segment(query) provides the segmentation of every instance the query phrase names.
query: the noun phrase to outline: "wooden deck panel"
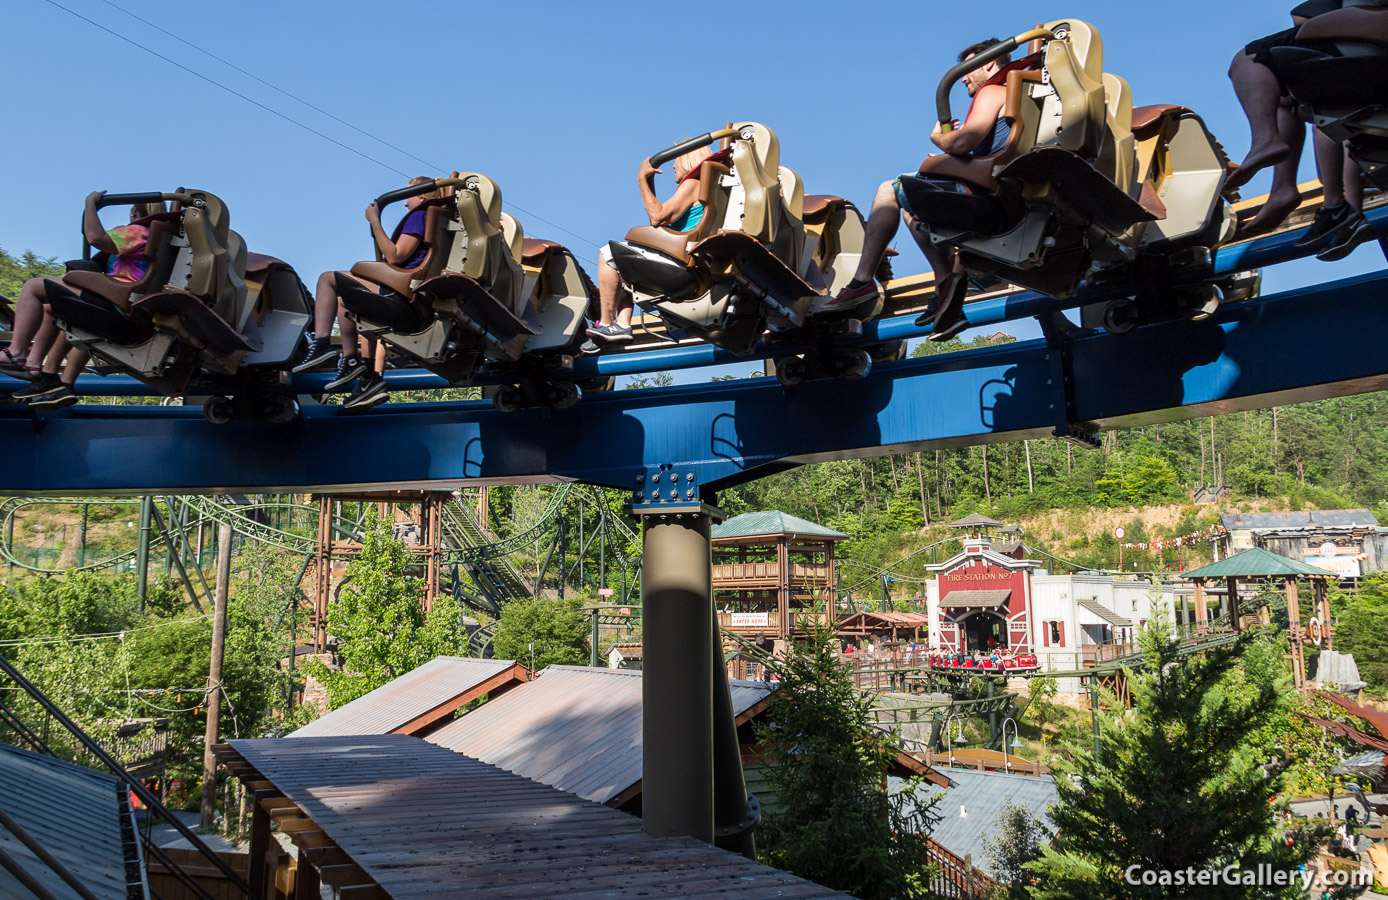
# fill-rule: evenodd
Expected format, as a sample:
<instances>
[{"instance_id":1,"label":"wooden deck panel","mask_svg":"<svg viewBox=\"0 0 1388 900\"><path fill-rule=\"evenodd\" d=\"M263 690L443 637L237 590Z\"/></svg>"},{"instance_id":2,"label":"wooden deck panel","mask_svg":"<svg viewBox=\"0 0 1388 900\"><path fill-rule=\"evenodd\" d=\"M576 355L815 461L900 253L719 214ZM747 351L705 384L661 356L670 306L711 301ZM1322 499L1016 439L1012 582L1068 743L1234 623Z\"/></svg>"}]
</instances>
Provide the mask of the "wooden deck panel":
<instances>
[{"instance_id":1,"label":"wooden deck panel","mask_svg":"<svg viewBox=\"0 0 1388 900\"><path fill-rule=\"evenodd\" d=\"M845 896L689 838L659 838L641 832L640 820L425 742L400 735L236 741L220 757L274 786L303 817L312 821L314 830L296 830L290 837L315 846L314 856L337 863L345 857L388 896L399 898L430 896L486 897L501 900L542 896L592 897L721 895L745 899Z\"/></svg>"}]
</instances>

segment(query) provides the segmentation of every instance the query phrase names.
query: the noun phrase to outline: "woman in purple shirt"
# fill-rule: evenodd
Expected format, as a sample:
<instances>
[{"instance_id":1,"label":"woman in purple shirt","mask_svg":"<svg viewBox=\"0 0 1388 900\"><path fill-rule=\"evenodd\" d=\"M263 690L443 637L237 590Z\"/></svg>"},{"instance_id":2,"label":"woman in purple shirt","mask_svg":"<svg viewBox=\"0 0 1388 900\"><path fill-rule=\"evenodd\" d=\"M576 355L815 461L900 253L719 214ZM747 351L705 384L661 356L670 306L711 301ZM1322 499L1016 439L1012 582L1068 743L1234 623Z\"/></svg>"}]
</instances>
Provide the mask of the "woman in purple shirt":
<instances>
[{"instance_id":1,"label":"woman in purple shirt","mask_svg":"<svg viewBox=\"0 0 1388 900\"><path fill-rule=\"evenodd\" d=\"M319 276L315 298L314 333L304 360L292 370L296 373L310 369L332 358L335 353L329 341L334 319L338 322L342 348L335 378L327 384L329 391L344 386L372 368L359 356L358 335L354 322L346 316L337 289L337 276L349 273L329 271ZM439 189L431 192L407 198L404 202L409 211L389 237L381 224L379 209L374 201L366 207L365 214L384 262L410 270L420 265L427 256L428 247L425 241L426 210L422 208L424 202L442 195ZM355 279L365 288L378 292L381 287L369 281ZM366 338L367 354L375 356L375 339ZM434 180L421 176L410 179L409 185L422 184ZM377 388L372 378L373 395L384 390L384 381Z\"/></svg>"}]
</instances>

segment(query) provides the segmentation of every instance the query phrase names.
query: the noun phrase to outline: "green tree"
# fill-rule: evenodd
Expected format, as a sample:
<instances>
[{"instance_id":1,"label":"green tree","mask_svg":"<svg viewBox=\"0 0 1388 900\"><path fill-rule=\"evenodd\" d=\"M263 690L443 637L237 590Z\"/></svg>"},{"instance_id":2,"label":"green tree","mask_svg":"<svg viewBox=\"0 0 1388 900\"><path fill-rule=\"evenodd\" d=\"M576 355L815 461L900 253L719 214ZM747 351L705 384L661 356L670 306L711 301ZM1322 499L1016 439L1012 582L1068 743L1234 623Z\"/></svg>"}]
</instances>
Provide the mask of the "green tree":
<instances>
[{"instance_id":1,"label":"green tree","mask_svg":"<svg viewBox=\"0 0 1388 900\"><path fill-rule=\"evenodd\" d=\"M1353 654L1360 674L1371 690L1381 692L1388 690L1388 571L1374 573L1367 577L1356 594L1332 593L1332 604L1336 607L1335 644L1337 650Z\"/></svg>"},{"instance_id":2,"label":"green tree","mask_svg":"<svg viewBox=\"0 0 1388 900\"><path fill-rule=\"evenodd\" d=\"M1013 804L1009 801L1004 803L994 833L984 837L984 848L992 865L992 873L997 883L994 892L994 900L1024 900L1028 895L1028 887L1036 878L1027 868L1028 864L1041 857L1041 845L1049 839L1043 823L1033 815L1027 807Z\"/></svg>"},{"instance_id":3,"label":"green tree","mask_svg":"<svg viewBox=\"0 0 1388 900\"><path fill-rule=\"evenodd\" d=\"M780 684L766 722L757 724L758 740L768 748L767 771L779 808L768 810L757 836L762 861L816 882L870 900L927 896L929 870L924 839L933 820L933 804L920 802L913 779L900 791L889 793L882 788L896 756L888 735L875 728L870 696L854 689L850 673L837 663L832 631L814 631L806 642L779 660Z\"/></svg>"},{"instance_id":4,"label":"green tree","mask_svg":"<svg viewBox=\"0 0 1388 900\"><path fill-rule=\"evenodd\" d=\"M1256 637L1246 633L1230 645L1210 649L1202 656L1180 657L1173 628L1159 612L1139 637L1149 668L1128 674L1135 709L1101 718L1100 757L1087 750L1075 750L1071 762L1056 761L1058 801L1050 815L1061 837L1058 849L1043 848L1043 858L1029 865L1041 882L1030 891L1037 900L1180 897L1252 898L1301 896L1298 889L1222 884L1192 889L1185 886L1130 884L1124 875L1131 867L1154 872L1218 870L1232 864L1247 870L1266 863L1273 870L1290 870L1312 858L1327 835L1322 826L1307 826L1288 843L1269 798L1281 794L1288 778L1280 766L1267 766L1254 734L1286 713L1291 689L1285 674L1246 670L1241 663Z\"/></svg>"},{"instance_id":5,"label":"green tree","mask_svg":"<svg viewBox=\"0 0 1388 900\"><path fill-rule=\"evenodd\" d=\"M34 277L54 277L64 275L65 268L58 263L56 257L40 257L28 249L16 257L0 248L0 294L13 301L17 296L20 288L25 280Z\"/></svg>"},{"instance_id":6,"label":"green tree","mask_svg":"<svg viewBox=\"0 0 1388 900\"><path fill-rule=\"evenodd\" d=\"M590 618L583 610L581 598L570 597L562 600L540 598L511 601L502 608L493 642L494 653L497 657L521 662L530 666L530 645L534 644L534 666L537 671L551 665L586 665L590 660L589 640Z\"/></svg>"},{"instance_id":7,"label":"green tree","mask_svg":"<svg viewBox=\"0 0 1388 900\"><path fill-rule=\"evenodd\" d=\"M403 542L393 536L391 524L370 513L366 519L361 553L346 569L347 580L338 602L328 610L327 630L337 638L343 671L333 672L315 659L304 670L325 685L330 709L341 706L440 655L459 655L465 641L461 610L451 596L440 593L427 614L423 609L423 584L408 572L414 563Z\"/></svg>"}]
</instances>

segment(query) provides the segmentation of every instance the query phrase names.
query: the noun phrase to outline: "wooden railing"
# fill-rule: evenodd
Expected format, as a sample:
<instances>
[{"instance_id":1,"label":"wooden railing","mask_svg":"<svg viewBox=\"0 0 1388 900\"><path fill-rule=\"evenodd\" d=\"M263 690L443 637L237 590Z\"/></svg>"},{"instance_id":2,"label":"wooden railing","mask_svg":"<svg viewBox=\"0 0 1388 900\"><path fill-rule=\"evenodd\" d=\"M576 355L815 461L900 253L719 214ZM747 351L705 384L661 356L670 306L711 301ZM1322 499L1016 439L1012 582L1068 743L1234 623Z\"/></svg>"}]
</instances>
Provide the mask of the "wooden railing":
<instances>
[{"instance_id":1,"label":"wooden railing","mask_svg":"<svg viewBox=\"0 0 1388 900\"><path fill-rule=\"evenodd\" d=\"M995 882L972 864L971 857L967 856L961 858L930 838L926 837L928 859L935 870L931 881L930 888L934 896L962 900L982 900L994 896Z\"/></svg>"},{"instance_id":2,"label":"wooden railing","mask_svg":"<svg viewBox=\"0 0 1388 900\"><path fill-rule=\"evenodd\" d=\"M773 561L772 562L718 563L712 566L712 577L715 583L722 581L765 581L771 584L777 583L779 576L779 565ZM826 584L832 572L828 565L791 562L789 576L792 583L811 581Z\"/></svg>"}]
</instances>

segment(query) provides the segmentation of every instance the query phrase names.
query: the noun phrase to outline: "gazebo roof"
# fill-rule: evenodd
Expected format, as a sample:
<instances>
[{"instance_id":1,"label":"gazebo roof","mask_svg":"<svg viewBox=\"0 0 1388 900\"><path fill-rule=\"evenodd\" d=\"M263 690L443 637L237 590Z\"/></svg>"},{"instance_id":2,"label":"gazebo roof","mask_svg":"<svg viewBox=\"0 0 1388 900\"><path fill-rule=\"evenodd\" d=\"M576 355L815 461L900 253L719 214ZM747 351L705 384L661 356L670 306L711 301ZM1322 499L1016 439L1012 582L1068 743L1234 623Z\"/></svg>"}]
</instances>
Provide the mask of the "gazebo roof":
<instances>
[{"instance_id":1,"label":"gazebo roof","mask_svg":"<svg viewBox=\"0 0 1388 900\"><path fill-rule=\"evenodd\" d=\"M777 510L768 510L742 514L712 527L711 540L730 539L757 536L790 535L835 540L846 540L849 535Z\"/></svg>"},{"instance_id":2,"label":"gazebo roof","mask_svg":"<svg viewBox=\"0 0 1388 900\"><path fill-rule=\"evenodd\" d=\"M1003 527L1004 523L976 513L959 520L951 523L949 527L956 528L981 527Z\"/></svg>"},{"instance_id":3,"label":"gazebo roof","mask_svg":"<svg viewBox=\"0 0 1388 900\"><path fill-rule=\"evenodd\" d=\"M1186 579L1272 576L1295 577L1299 576L1320 577L1334 577L1330 571L1284 557L1260 548L1250 548L1227 558L1184 573Z\"/></svg>"}]
</instances>

